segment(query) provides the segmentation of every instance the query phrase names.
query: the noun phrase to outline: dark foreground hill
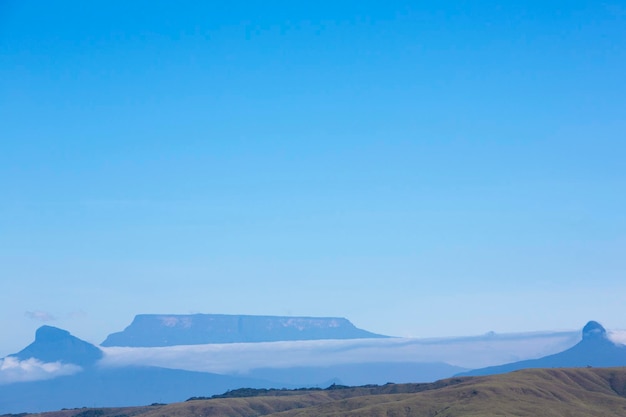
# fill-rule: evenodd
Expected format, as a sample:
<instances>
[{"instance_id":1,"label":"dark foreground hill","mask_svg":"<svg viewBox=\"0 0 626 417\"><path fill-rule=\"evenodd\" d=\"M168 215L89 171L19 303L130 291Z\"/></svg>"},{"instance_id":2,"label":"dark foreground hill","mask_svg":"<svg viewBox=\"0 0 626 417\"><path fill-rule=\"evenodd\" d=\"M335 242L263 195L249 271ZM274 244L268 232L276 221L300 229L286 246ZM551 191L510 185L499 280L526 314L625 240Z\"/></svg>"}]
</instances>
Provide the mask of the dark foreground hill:
<instances>
[{"instance_id":1,"label":"dark foreground hill","mask_svg":"<svg viewBox=\"0 0 626 417\"><path fill-rule=\"evenodd\" d=\"M270 416L275 417L322 417L341 416L380 417L384 416L413 417L507 416L530 417L586 417L590 416L623 417L626 413L626 368L566 368L560 369L530 369L499 375L476 377L459 377L428 384L395 384L350 388L334 387L324 390L264 391L236 391L230 394L232 398L216 398L164 405L118 409L79 409L39 414L43 417L189 417L211 416L232 417ZM241 393L253 396L238 397Z\"/></svg>"},{"instance_id":2,"label":"dark foreground hill","mask_svg":"<svg viewBox=\"0 0 626 417\"><path fill-rule=\"evenodd\" d=\"M175 315L142 314L136 316L131 324L121 332L110 334L101 346L150 347L220 343L240 343L306 340L376 338L388 337L357 328L348 320L344 318L264 316L210 314Z\"/></svg>"}]
</instances>

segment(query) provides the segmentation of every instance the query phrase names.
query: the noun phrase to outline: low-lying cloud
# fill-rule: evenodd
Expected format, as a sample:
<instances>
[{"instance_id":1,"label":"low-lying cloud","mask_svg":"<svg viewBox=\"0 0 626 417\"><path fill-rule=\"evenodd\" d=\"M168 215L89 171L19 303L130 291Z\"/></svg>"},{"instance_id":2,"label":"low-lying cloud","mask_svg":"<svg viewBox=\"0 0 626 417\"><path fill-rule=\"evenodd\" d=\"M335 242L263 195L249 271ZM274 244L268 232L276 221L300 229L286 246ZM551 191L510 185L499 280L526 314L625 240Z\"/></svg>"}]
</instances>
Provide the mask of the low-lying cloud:
<instances>
[{"instance_id":1,"label":"low-lying cloud","mask_svg":"<svg viewBox=\"0 0 626 417\"><path fill-rule=\"evenodd\" d=\"M626 345L626 330L615 330L611 331L607 331L607 337L612 341L617 344Z\"/></svg>"},{"instance_id":2,"label":"low-lying cloud","mask_svg":"<svg viewBox=\"0 0 626 417\"><path fill-rule=\"evenodd\" d=\"M81 371L83 369L80 366L72 364L66 364L59 362L51 362L45 363L33 358L22 360L12 356L8 356L0 360L0 385L20 382L32 381L49 379L65 375L70 375Z\"/></svg>"},{"instance_id":3,"label":"low-lying cloud","mask_svg":"<svg viewBox=\"0 0 626 417\"><path fill-rule=\"evenodd\" d=\"M561 351L573 345L580 340L580 335L575 332L505 335L489 335L470 338L438 339L405 339L401 338L379 339L329 340L192 345L147 348L113 347L102 348L105 354L99 365L107 367L140 365L228 374L237 373L244 374L250 370L262 368L280 368L318 366L330 366L344 364L394 362L424 363L431 362L442 362L466 368L475 368L540 357Z\"/></svg>"}]
</instances>

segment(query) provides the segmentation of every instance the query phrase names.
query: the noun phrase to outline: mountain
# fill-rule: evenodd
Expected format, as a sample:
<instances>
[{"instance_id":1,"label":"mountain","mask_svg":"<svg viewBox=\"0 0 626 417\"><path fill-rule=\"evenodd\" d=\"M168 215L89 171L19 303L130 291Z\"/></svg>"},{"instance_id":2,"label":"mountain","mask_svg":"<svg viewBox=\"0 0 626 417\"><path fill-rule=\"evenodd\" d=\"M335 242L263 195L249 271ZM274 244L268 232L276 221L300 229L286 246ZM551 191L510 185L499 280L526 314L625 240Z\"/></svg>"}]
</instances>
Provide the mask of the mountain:
<instances>
[{"instance_id":1,"label":"mountain","mask_svg":"<svg viewBox=\"0 0 626 417\"><path fill-rule=\"evenodd\" d=\"M314 366L306 366L296 360L297 366L263 367L269 354L288 356L293 352L283 344L308 343L302 341L260 344L267 350L265 355L246 355L248 361L256 361L257 365L246 372L226 374L198 372L197 368L178 369L173 357L159 365L129 361L125 362L113 360L116 353L134 351L142 357L150 357L167 349L182 350L183 358L189 362L220 361L215 352L194 351L195 346L184 346L149 348L99 348L72 335L68 331L49 326L42 326L36 332L35 341L19 352L0 360L0 413L47 410L88 406L109 407L180 401L192 396L210 396L241 387L273 388L313 386L326 386L332 383L347 384L365 384L394 382L430 381L452 375L465 369L441 363L391 362L389 357L381 355L379 363L354 362L360 349L346 351L342 341L311 342L322 346L309 346L304 359L310 357L321 364ZM308 319L304 323L311 326L318 322L320 328L327 328L336 323L337 327L343 326L354 334L363 334L346 320L335 322L331 319ZM341 354L345 363L322 365L319 359L334 352ZM245 347L256 345L248 342ZM166 356L173 352L165 352Z\"/></svg>"},{"instance_id":2,"label":"mountain","mask_svg":"<svg viewBox=\"0 0 626 417\"><path fill-rule=\"evenodd\" d=\"M535 417L586 417L590 416L619 417L626 415L626 368L580 369L530 369L500 375L454 378L427 384L386 384L382 386L347 387L334 385L322 390L235 390L213 399L196 399L178 403L119 409L106 408L67 410L39 415L35 417L164 417L168 416L191 417L217 416L232 417L264 416L269 417L335 417L380 417L387 416L410 417L447 417L470 416L493 417L500 416Z\"/></svg>"},{"instance_id":3,"label":"mountain","mask_svg":"<svg viewBox=\"0 0 626 417\"><path fill-rule=\"evenodd\" d=\"M104 367L100 366L103 353L99 348L72 335L68 331L49 326L42 326L36 332L35 341L19 352L0 360L0 413L29 412L88 406L119 406L181 401L193 395L210 395L241 387L271 388L279 384L249 377L231 376L205 372L198 372L147 366ZM58 363L69 365L66 369ZM39 363L32 363L34 358Z\"/></svg>"},{"instance_id":4,"label":"mountain","mask_svg":"<svg viewBox=\"0 0 626 417\"><path fill-rule=\"evenodd\" d=\"M72 335L68 331L45 325L36 330L35 341L19 352L10 356L15 357L20 360L26 360L33 358L45 363L54 362L58 361L69 364L75 364L84 367L91 366L104 356L99 348Z\"/></svg>"},{"instance_id":5,"label":"mountain","mask_svg":"<svg viewBox=\"0 0 626 417\"><path fill-rule=\"evenodd\" d=\"M89 407L113 407L141 405L155 403L183 401L191 396L203 396L221 393L225 391L243 387L265 388L276 387L274 383L249 378L152 367L126 367L122 368L92 368L76 374L58 377L54 379L15 383L8 385L0 385L0 413L39 412L64 408Z\"/></svg>"},{"instance_id":6,"label":"mountain","mask_svg":"<svg viewBox=\"0 0 626 417\"><path fill-rule=\"evenodd\" d=\"M537 344L536 337L503 337L492 335L458 344L437 340L373 339L382 337L357 328L345 319L208 315L176 316L140 315L119 337L146 332L153 326L158 337L147 338L155 343L171 343L175 346L142 347L97 347L73 336L68 331L44 325L37 330L34 342L16 354L0 360L0 413L46 410L88 406L112 407L179 401L194 396L209 396L240 387L272 388L314 386L323 387L332 383L356 385L430 381L455 374L464 370L436 359L418 361L433 349L448 355L462 348L468 354L493 356L496 341L513 350L523 343ZM536 362L534 366L602 366L626 364L626 348L612 343L601 325L591 321L583 330L582 341L570 349L544 358L561 358L550 363ZM294 341L221 345L210 344L181 346L184 336L203 337L213 340L265 340L269 338L300 337ZM319 340L310 338L334 333L335 338L366 335L371 339L345 340ZM533 366L525 361L517 363L524 367ZM148 343L137 336L135 343ZM551 335L546 341L555 343ZM169 330L174 341L166 336Z\"/></svg>"},{"instance_id":7,"label":"mountain","mask_svg":"<svg viewBox=\"0 0 626 417\"><path fill-rule=\"evenodd\" d=\"M144 314L136 316L131 324L123 331L109 335L101 345L105 347L119 346L128 347L154 347L219 343L265 342L334 339L381 338L388 336L375 334L358 328L345 318L326 318L236 315L208 314L180 315L165 315Z\"/></svg>"},{"instance_id":8,"label":"mountain","mask_svg":"<svg viewBox=\"0 0 626 417\"><path fill-rule=\"evenodd\" d=\"M469 376L499 374L527 368L552 368L575 367L605 367L626 366L626 346L612 342L607 336L607 332L601 324L595 321L589 321L582 330L582 340L574 346L562 352L536 359L520 361L502 365L482 368L458 374L460 376Z\"/></svg>"}]
</instances>

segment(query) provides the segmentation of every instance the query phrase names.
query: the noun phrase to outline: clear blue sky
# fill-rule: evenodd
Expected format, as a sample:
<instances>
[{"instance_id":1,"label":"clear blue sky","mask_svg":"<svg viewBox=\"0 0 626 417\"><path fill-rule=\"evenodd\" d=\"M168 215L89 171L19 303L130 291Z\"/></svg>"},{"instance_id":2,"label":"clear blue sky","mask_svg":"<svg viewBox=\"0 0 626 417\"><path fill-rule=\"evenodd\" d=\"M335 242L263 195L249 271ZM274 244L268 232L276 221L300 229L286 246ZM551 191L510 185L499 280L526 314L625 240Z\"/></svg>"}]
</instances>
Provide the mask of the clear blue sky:
<instances>
[{"instance_id":1,"label":"clear blue sky","mask_svg":"<svg viewBox=\"0 0 626 417\"><path fill-rule=\"evenodd\" d=\"M227 2L153 1L0 1L0 329L0 356L21 349L44 319L94 343L125 327L136 313L213 313L342 316L369 330L387 334L420 337L581 327L587 319L597 319L608 327L626 328L626 28L626 6L623 2L571 1L486 2L480 1L231 1Z\"/></svg>"}]
</instances>

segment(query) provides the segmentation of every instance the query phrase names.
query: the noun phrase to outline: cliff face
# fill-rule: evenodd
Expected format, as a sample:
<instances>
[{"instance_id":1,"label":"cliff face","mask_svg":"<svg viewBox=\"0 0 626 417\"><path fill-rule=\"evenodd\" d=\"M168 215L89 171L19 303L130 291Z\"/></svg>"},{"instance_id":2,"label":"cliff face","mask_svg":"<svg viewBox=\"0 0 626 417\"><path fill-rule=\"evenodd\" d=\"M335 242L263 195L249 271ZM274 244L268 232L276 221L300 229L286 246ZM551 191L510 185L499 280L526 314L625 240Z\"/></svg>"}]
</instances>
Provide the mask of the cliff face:
<instances>
[{"instance_id":1,"label":"cliff face","mask_svg":"<svg viewBox=\"0 0 626 417\"><path fill-rule=\"evenodd\" d=\"M340 339L375 338L386 337L357 328L345 318L326 318L236 315L203 314L185 315L156 315L146 314L136 316L132 323L123 331L109 335L101 346L149 347L219 343L229 343Z\"/></svg>"}]
</instances>

